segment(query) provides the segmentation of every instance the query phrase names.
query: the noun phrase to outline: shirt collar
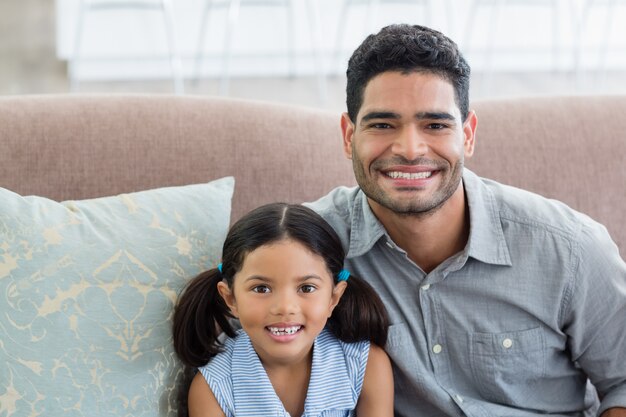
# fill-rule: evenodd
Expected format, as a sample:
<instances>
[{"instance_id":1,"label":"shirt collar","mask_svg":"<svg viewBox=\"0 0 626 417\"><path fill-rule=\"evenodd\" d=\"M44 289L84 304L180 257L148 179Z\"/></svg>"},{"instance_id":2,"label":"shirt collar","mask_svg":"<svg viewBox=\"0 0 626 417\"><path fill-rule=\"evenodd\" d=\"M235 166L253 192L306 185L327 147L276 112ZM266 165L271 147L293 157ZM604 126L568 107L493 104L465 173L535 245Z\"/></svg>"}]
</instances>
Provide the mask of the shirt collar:
<instances>
[{"instance_id":1,"label":"shirt collar","mask_svg":"<svg viewBox=\"0 0 626 417\"><path fill-rule=\"evenodd\" d=\"M465 251L466 255L486 263L502 265L511 265L511 261L495 199L491 191L485 186L480 178L468 169L464 169L463 182L470 213L470 234ZM362 256L370 250L382 236L388 236L384 227L372 211L365 194L360 189L353 203L350 243L347 257L352 258Z\"/></svg>"},{"instance_id":2,"label":"shirt collar","mask_svg":"<svg viewBox=\"0 0 626 417\"><path fill-rule=\"evenodd\" d=\"M325 329L317 337L314 342L311 374L303 416L314 416L325 410L350 410L356 407L356 397L350 380L345 362L330 367L322 365L345 357L340 344L330 331ZM242 332L235 342L232 367L233 394L237 417L247 417L288 415L282 403L276 394L264 368L246 333ZM250 392L250 381L254 381L254 392ZM328 387L328 381L332 381L333 387Z\"/></svg>"},{"instance_id":3,"label":"shirt collar","mask_svg":"<svg viewBox=\"0 0 626 417\"><path fill-rule=\"evenodd\" d=\"M468 203L470 215L470 234L466 249L467 255L483 262L498 265L512 265L510 256L503 230L497 203L493 194L480 178L470 170L465 169L463 175L463 181L465 193Z\"/></svg>"},{"instance_id":4,"label":"shirt collar","mask_svg":"<svg viewBox=\"0 0 626 417\"><path fill-rule=\"evenodd\" d=\"M387 235L386 230L372 211L369 204L366 196L360 188L353 204L350 240L350 244L348 249L347 258L353 258L361 256L368 252L380 238Z\"/></svg>"},{"instance_id":5,"label":"shirt collar","mask_svg":"<svg viewBox=\"0 0 626 417\"><path fill-rule=\"evenodd\" d=\"M304 416L315 416L326 410L340 410L345 411L355 409L358 398L357 394L354 390L354 385L350 378L347 366L345 353L338 340L329 330L324 329L316 339L314 346L311 375L305 406ZM333 366L327 366L333 362ZM329 382L333 385L328 386Z\"/></svg>"},{"instance_id":6,"label":"shirt collar","mask_svg":"<svg viewBox=\"0 0 626 417\"><path fill-rule=\"evenodd\" d=\"M232 363L232 377L235 414L242 417L265 416L285 416L283 404L275 393L270 381L247 334L242 331L235 341Z\"/></svg>"}]
</instances>

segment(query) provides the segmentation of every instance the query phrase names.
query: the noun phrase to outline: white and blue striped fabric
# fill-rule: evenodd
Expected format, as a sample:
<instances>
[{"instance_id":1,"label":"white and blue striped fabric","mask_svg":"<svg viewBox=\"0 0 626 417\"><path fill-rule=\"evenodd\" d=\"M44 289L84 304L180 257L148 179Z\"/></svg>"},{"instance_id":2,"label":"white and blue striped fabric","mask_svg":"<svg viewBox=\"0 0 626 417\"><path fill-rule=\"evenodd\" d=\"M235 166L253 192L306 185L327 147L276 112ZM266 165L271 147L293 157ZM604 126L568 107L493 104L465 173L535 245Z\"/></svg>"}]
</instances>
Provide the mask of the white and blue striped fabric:
<instances>
[{"instance_id":1,"label":"white and blue striped fabric","mask_svg":"<svg viewBox=\"0 0 626 417\"><path fill-rule=\"evenodd\" d=\"M224 351L217 355L206 365L199 369L227 417L290 417L274 390L268 377L246 333L240 330L235 338L227 339L224 345ZM353 416L363 382L369 351L369 342L347 343L340 341L329 331L325 329L317 337L314 344L311 374L303 417L344 417Z\"/></svg>"}]
</instances>

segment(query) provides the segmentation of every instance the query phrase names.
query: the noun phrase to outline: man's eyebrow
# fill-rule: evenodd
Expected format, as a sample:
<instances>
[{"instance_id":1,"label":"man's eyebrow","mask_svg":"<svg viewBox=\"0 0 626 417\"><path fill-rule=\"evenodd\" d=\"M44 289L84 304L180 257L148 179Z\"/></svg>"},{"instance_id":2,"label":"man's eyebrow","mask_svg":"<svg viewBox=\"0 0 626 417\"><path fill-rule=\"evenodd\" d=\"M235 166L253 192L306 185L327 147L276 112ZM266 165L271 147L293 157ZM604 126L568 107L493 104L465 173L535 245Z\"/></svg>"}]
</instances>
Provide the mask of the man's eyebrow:
<instances>
[{"instance_id":1,"label":"man's eyebrow","mask_svg":"<svg viewBox=\"0 0 626 417\"><path fill-rule=\"evenodd\" d=\"M432 112L429 111L425 112L419 112L414 115L415 119L422 120L444 120L455 121L455 116L445 111L439 112L436 111ZM361 118L361 124L375 119L400 119L401 115L397 113L389 111L373 111L366 114Z\"/></svg>"},{"instance_id":2,"label":"man's eyebrow","mask_svg":"<svg viewBox=\"0 0 626 417\"><path fill-rule=\"evenodd\" d=\"M386 111L373 111L371 112L366 114L362 117L361 122L361 123L369 121L375 119L400 119L401 116L397 113Z\"/></svg>"},{"instance_id":3,"label":"man's eyebrow","mask_svg":"<svg viewBox=\"0 0 626 417\"><path fill-rule=\"evenodd\" d=\"M447 120L454 121L455 117L451 114L446 112L420 112L416 114L415 113L415 118L419 120Z\"/></svg>"}]
</instances>

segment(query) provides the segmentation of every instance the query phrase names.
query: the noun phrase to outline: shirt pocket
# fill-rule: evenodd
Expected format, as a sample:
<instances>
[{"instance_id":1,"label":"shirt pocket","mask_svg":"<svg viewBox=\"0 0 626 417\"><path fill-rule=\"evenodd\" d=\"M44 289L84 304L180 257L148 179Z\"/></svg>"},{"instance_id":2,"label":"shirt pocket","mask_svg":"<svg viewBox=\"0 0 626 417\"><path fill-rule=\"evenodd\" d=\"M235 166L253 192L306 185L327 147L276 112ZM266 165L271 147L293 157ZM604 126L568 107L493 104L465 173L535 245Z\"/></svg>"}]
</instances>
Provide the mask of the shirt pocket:
<instances>
[{"instance_id":1,"label":"shirt pocket","mask_svg":"<svg viewBox=\"0 0 626 417\"><path fill-rule=\"evenodd\" d=\"M394 389L396 398L411 398L415 396L415 383L422 384L422 374L419 370L419 365L420 360L417 347L414 341L411 337L409 327L404 323L391 324L388 331L387 343L385 349L391 360L393 365Z\"/></svg>"},{"instance_id":2,"label":"shirt pocket","mask_svg":"<svg viewBox=\"0 0 626 417\"><path fill-rule=\"evenodd\" d=\"M541 327L531 329L497 333L481 333L477 332L470 335L470 363L473 376L477 384L477 388L485 399L508 405L528 407L527 401L532 399L532 383L544 377L545 369L546 351L544 333Z\"/></svg>"},{"instance_id":3,"label":"shirt pocket","mask_svg":"<svg viewBox=\"0 0 626 417\"><path fill-rule=\"evenodd\" d=\"M408 359L415 354L416 349L413 346L408 327L405 323L397 323L389 326L387 340L385 350L392 360L402 366L405 364L414 364L414 361Z\"/></svg>"}]
</instances>

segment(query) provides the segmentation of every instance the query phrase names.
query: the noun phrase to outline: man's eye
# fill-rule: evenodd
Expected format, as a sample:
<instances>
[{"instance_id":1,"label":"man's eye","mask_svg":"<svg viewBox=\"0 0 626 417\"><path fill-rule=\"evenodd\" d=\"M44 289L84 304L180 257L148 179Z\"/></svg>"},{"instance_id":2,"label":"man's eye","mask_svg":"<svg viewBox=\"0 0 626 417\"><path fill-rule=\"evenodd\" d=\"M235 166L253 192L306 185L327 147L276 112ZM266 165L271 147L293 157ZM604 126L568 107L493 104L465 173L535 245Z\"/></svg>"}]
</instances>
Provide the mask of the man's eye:
<instances>
[{"instance_id":1,"label":"man's eye","mask_svg":"<svg viewBox=\"0 0 626 417\"><path fill-rule=\"evenodd\" d=\"M393 127L390 124L386 123L374 123L370 125L370 128L377 129L389 129Z\"/></svg>"},{"instance_id":2,"label":"man's eye","mask_svg":"<svg viewBox=\"0 0 626 417\"><path fill-rule=\"evenodd\" d=\"M310 293L315 291L316 289L317 288L313 285L306 284L306 285L301 286L300 290L304 293Z\"/></svg>"},{"instance_id":3,"label":"man's eye","mask_svg":"<svg viewBox=\"0 0 626 417\"><path fill-rule=\"evenodd\" d=\"M448 127L446 124L440 123L431 123L428 125L428 129L437 130L439 130L444 129Z\"/></svg>"},{"instance_id":4,"label":"man's eye","mask_svg":"<svg viewBox=\"0 0 626 417\"><path fill-rule=\"evenodd\" d=\"M270 292L270 288L264 285L258 285L260 286L253 287L252 290L253 292L258 293L266 293Z\"/></svg>"}]
</instances>

